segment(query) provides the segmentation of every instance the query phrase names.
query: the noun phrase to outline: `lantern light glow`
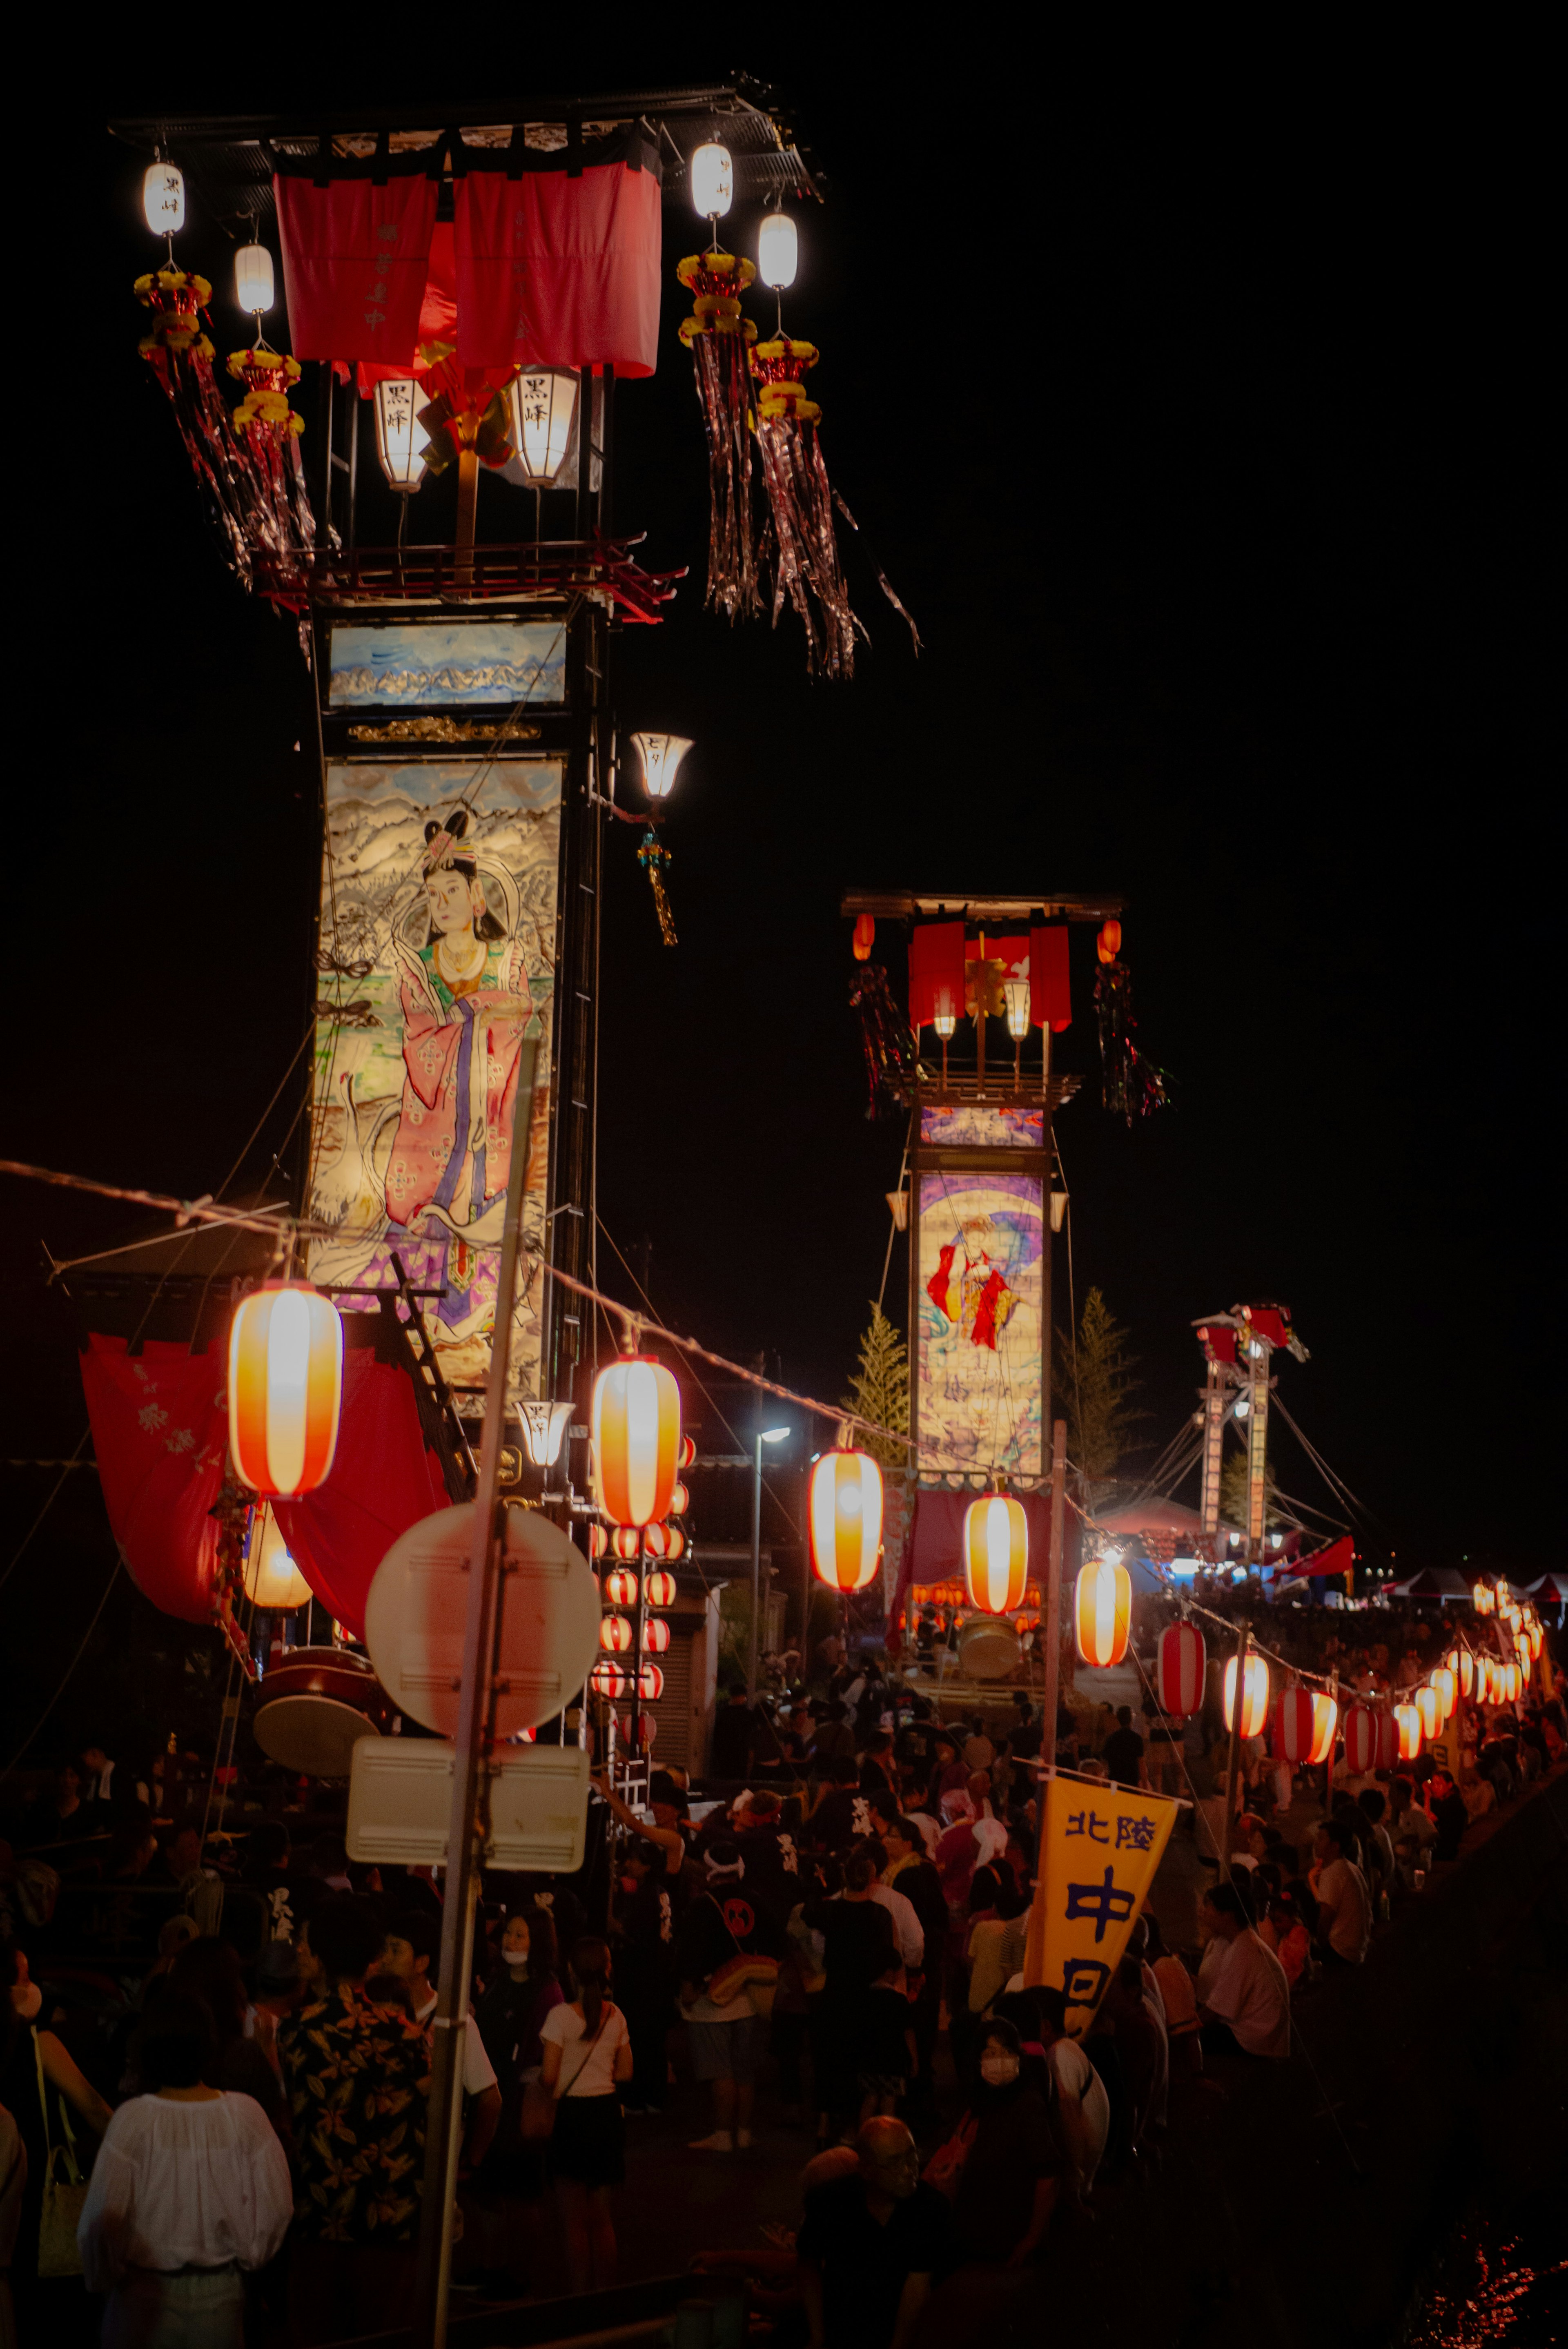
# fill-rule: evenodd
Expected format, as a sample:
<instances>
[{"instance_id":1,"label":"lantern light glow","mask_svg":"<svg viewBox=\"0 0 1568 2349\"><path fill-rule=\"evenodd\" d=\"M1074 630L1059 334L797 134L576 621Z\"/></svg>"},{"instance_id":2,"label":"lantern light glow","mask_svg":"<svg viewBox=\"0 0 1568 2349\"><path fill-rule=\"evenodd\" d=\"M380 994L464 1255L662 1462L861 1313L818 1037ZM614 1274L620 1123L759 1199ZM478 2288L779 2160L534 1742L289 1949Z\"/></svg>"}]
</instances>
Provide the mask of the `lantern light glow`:
<instances>
[{"instance_id":1,"label":"lantern light glow","mask_svg":"<svg viewBox=\"0 0 1568 2349\"><path fill-rule=\"evenodd\" d=\"M264 1496L293 1495L314 1490L330 1475L337 1439L342 1388L343 1324L331 1300L304 1283L267 1283L242 1299L234 1312L229 1347L228 1382L230 1446L239 1480Z\"/></svg>"},{"instance_id":2,"label":"lantern light glow","mask_svg":"<svg viewBox=\"0 0 1568 2349\"><path fill-rule=\"evenodd\" d=\"M881 1467L871 1454L841 1446L823 1454L812 1469L809 1490L808 1515L812 1566L817 1578L829 1587L847 1594L865 1588L874 1577L882 1539L883 1496Z\"/></svg>"},{"instance_id":3,"label":"lantern light glow","mask_svg":"<svg viewBox=\"0 0 1568 2349\"><path fill-rule=\"evenodd\" d=\"M271 254L265 246L253 243L238 248L235 257L235 301L239 308L257 316L272 308L275 298L273 267Z\"/></svg>"},{"instance_id":4,"label":"lantern light glow","mask_svg":"<svg viewBox=\"0 0 1568 2349\"><path fill-rule=\"evenodd\" d=\"M426 451L429 445L429 435L418 419L426 401L421 388L412 377L387 378L377 384L375 393L375 422L377 456L389 485L401 495L418 490L426 471Z\"/></svg>"},{"instance_id":5,"label":"lantern light glow","mask_svg":"<svg viewBox=\"0 0 1568 2349\"><path fill-rule=\"evenodd\" d=\"M1006 1494L986 1494L971 1503L966 1510L963 1531L963 1552L967 1596L971 1604L986 1614L999 1616L1016 1612L1022 1601L1027 1578L1028 1545L1026 1520L1020 1502Z\"/></svg>"},{"instance_id":6,"label":"lantern light glow","mask_svg":"<svg viewBox=\"0 0 1568 2349\"><path fill-rule=\"evenodd\" d=\"M600 1500L607 1515L622 1528L646 1527L665 1517L676 1479L681 1435L680 1394L674 1376L663 1363L643 1357L625 1355L601 1372L594 1385L592 1410L592 1435Z\"/></svg>"},{"instance_id":7,"label":"lantern light glow","mask_svg":"<svg viewBox=\"0 0 1568 2349\"><path fill-rule=\"evenodd\" d=\"M639 752L645 792L650 800L658 802L668 798L673 789L681 762L693 745L692 740L667 733L638 731L630 738Z\"/></svg>"},{"instance_id":8,"label":"lantern light glow","mask_svg":"<svg viewBox=\"0 0 1568 2349\"><path fill-rule=\"evenodd\" d=\"M185 191L182 172L177 165L164 160L147 168L143 180L143 210L148 227L157 235L171 235L180 232L185 224Z\"/></svg>"},{"instance_id":9,"label":"lantern light glow","mask_svg":"<svg viewBox=\"0 0 1568 2349\"><path fill-rule=\"evenodd\" d=\"M1094 1668L1109 1669L1120 1661L1125 1655L1130 1630L1131 1586L1128 1571L1113 1555L1086 1563L1077 1578L1074 1600L1074 1628L1077 1649L1081 1661Z\"/></svg>"},{"instance_id":10,"label":"lantern light glow","mask_svg":"<svg viewBox=\"0 0 1568 2349\"><path fill-rule=\"evenodd\" d=\"M1419 1755L1422 1740L1422 1720L1418 1705L1414 1703L1400 1703L1393 1709L1398 1733L1398 1761L1403 1762L1413 1761Z\"/></svg>"},{"instance_id":11,"label":"lantern light glow","mask_svg":"<svg viewBox=\"0 0 1568 2349\"><path fill-rule=\"evenodd\" d=\"M788 290L793 284L798 271L799 242L796 222L790 215L780 211L769 213L759 225L758 249L758 270L763 283L775 291Z\"/></svg>"},{"instance_id":12,"label":"lantern light glow","mask_svg":"<svg viewBox=\"0 0 1568 2349\"><path fill-rule=\"evenodd\" d=\"M1270 1677L1267 1661L1254 1651L1246 1655L1239 1734L1244 1739L1260 1735L1267 1717ZM1236 1732L1236 1699L1237 1657L1233 1656L1225 1664L1222 1681L1222 1713L1226 1728Z\"/></svg>"},{"instance_id":13,"label":"lantern light glow","mask_svg":"<svg viewBox=\"0 0 1568 2349\"><path fill-rule=\"evenodd\" d=\"M733 162L728 150L719 141L704 142L694 150L689 163L689 182L694 207L700 215L714 221L729 213L733 198Z\"/></svg>"},{"instance_id":14,"label":"lantern light glow","mask_svg":"<svg viewBox=\"0 0 1568 2349\"><path fill-rule=\"evenodd\" d=\"M528 487L541 490L553 485L569 454L577 410L580 378L568 370L531 368L520 371L507 387L506 397L510 412L510 436L515 453L515 462Z\"/></svg>"},{"instance_id":15,"label":"lantern light glow","mask_svg":"<svg viewBox=\"0 0 1568 2349\"><path fill-rule=\"evenodd\" d=\"M305 1605L312 1597L311 1588L290 1554L273 1509L263 1506L253 1512L243 1578L246 1594L259 1609L289 1613Z\"/></svg>"}]
</instances>

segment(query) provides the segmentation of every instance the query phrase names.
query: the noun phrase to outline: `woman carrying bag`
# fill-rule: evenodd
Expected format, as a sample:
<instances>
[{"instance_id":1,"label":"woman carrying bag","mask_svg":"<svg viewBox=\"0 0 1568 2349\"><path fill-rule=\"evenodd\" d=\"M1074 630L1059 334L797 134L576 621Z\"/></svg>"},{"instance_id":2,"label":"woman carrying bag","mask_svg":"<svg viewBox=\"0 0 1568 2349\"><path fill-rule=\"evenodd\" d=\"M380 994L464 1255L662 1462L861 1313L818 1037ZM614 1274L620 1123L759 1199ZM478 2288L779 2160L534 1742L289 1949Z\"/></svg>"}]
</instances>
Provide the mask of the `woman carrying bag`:
<instances>
[{"instance_id":1,"label":"woman carrying bag","mask_svg":"<svg viewBox=\"0 0 1568 2349\"><path fill-rule=\"evenodd\" d=\"M25 2342L43 2321L36 2301L38 2283L82 2272L75 2239L77 2222L86 2196L85 2174L91 2158L79 2145L71 2120L72 2111L95 2137L101 2137L112 2118L112 2109L79 2070L60 2038L39 2023L44 2002L40 1988L31 1981L25 1952L14 1945L0 1950L0 1993L9 2010L0 2021L0 2105L11 2112L26 2158L26 2183L21 2188L16 2232L9 2270L19 2335Z\"/></svg>"},{"instance_id":2,"label":"woman carrying bag","mask_svg":"<svg viewBox=\"0 0 1568 2349\"><path fill-rule=\"evenodd\" d=\"M575 2292L605 2288L615 2282L616 2248L609 2190L624 2179L624 2127L619 2091L634 2070L631 2040L624 2016L610 1999L611 1960L607 1943L592 1937L578 1942L571 1956L571 1973L577 1994L573 2002L555 2005L541 2023L542 2085L556 2099L552 2149L553 2173L563 2204L572 2287Z\"/></svg>"}]
</instances>

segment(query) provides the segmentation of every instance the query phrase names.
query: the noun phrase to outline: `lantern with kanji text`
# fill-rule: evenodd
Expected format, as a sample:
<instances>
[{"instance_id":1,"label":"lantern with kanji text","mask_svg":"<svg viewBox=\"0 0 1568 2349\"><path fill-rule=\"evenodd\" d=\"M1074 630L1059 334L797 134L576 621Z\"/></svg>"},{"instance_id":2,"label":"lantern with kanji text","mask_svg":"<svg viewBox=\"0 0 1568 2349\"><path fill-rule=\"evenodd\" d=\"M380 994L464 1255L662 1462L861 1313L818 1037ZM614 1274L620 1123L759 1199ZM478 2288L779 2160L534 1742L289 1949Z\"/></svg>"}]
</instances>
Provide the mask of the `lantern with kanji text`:
<instances>
[{"instance_id":1,"label":"lantern with kanji text","mask_svg":"<svg viewBox=\"0 0 1568 2349\"><path fill-rule=\"evenodd\" d=\"M808 1520L812 1567L819 1580L846 1595L865 1588L874 1578L881 1547L883 1503L882 1473L878 1463L868 1454L842 1445L822 1454L811 1471L808 1500Z\"/></svg>"},{"instance_id":2,"label":"lantern with kanji text","mask_svg":"<svg viewBox=\"0 0 1568 2349\"><path fill-rule=\"evenodd\" d=\"M1161 1636L1158 1650L1157 1681L1161 1705L1165 1713L1180 1719L1192 1718L1201 1711L1204 1696L1206 1653L1202 1635L1195 1624L1183 1619L1169 1626Z\"/></svg>"},{"instance_id":3,"label":"lantern with kanji text","mask_svg":"<svg viewBox=\"0 0 1568 2349\"><path fill-rule=\"evenodd\" d=\"M1074 1630L1078 1653L1084 1662L1095 1668L1107 1669L1119 1663L1126 1652L1130 1627L1131 1588L1128 1570L1109 1556L1086 1563L1077 1578L1074 1602Z\"/></svg>"},{"instance_id":4,"label":"lantern with kanji text","mask_svg":"<svg viewBox=\"0 0 1568 2349\"><path fill-rule=\"evenodd\" d=\"M330 1474L337 1439L342 1386L343 1326L333 1301L304 1283L267 1283L242 1299L234 1312L230 1339L228 1388L230 1446L237 1476L246 1485L267 1497L297 1495L319 1487Z\"/></svg>"},{"instance_id":5,"label":"lantern with kanji text","mask_svg":"<svg viewBox=\"0 0 1568 2349\"><path fill-rule=\"evenodd\" d=\"M1243 1688L1239 1733L1243 1739L1260 1735L1267 1718L1270 1675L1266 1660L1254 1651L1246 1655ZM1226 1728L1237 1733L1236 1704L1237 1658L1233 1656L1226 1662L1222 1678L1222 1713Z\"/></svg>"},{"instance_id":6,"label":"lantern with kanji text","mask_svg":"<svg viewBox=\"0 0 1568 2349\"><path fill-rule=\"evenodd\" d=\"M991 1492L970 1503L965 1514L961 1544L968 1603L988 1615L999 1616L1015 1612L1021 1604L1027 1579L1028 1549L1027 1525L1022 1505L1009 1495Z\"/></svg>"},{"instance_id":7,"label":"lantern with kanji text","mask_svg":"<svg viewBox=\"0 0 1568 2349\"><path fill-rule=\"evenodd\" d=\"M682 1438L679 1392L675 1378L664 1363L626 1353L600 1374L593 1390L591 1424L599 1498L606 1515L620 1527L644 1528L665 1517L676 1480Z\"/></svg>"}]
</instances>

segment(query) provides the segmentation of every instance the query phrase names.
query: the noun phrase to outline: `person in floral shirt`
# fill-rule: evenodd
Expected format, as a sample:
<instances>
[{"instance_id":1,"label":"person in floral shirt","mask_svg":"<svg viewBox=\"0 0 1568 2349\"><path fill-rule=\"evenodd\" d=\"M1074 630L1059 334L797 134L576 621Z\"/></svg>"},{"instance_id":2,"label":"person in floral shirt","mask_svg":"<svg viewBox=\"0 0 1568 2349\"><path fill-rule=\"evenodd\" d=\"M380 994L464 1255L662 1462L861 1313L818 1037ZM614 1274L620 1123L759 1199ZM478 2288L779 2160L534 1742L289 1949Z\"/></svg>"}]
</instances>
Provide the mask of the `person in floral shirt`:
<instances>
[{"instance_id":1,"label":"person in floral shirt","mask_svg":"<svg viewBox=\"0 0 1568 2349\"><path fill-rule=\"evenodd\" d=\"M297 2149L297 2185L290 2271L290 2315L300 2343L329 2342L404 2323L416 2259L430 2065L430 2036L400 2011L366 2001L363 1982L383 1942L381 1921L368 1899L335 1894L321 1903L310 1920L311 1949L323 1971L314 1996L279 2029L277 2044Z\"/></svg>"}]
</instances>

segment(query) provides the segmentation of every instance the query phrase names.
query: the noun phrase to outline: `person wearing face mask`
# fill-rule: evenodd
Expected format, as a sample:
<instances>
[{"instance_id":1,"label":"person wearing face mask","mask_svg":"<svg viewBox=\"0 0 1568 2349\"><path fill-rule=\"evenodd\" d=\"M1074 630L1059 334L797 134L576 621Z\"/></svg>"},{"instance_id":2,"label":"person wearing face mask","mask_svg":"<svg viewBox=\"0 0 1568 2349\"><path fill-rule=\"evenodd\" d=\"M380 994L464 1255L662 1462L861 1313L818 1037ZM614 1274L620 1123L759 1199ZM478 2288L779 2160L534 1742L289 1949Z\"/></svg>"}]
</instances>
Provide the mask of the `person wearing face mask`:
<instances>
[{"instance_id":1,"label":"person wearing face mask","mask_svg":"<svg viewBox=\"0 0 1568 2349\"><path fill-rule=\"evenodd\" d=\"M1012 2023L999 2019L987 2025L980 2048L979 2078L965 2116L975 2130L958 2182L953 2210L954 2234L962 2254L970 2260L1017 2270L1032 2258L1044 2236L1059 2193L1066 2165L1054 2131L1049 2106L1037 2086L1024 2078L1020 2035Z\"/></svg>"}]
</instances>

